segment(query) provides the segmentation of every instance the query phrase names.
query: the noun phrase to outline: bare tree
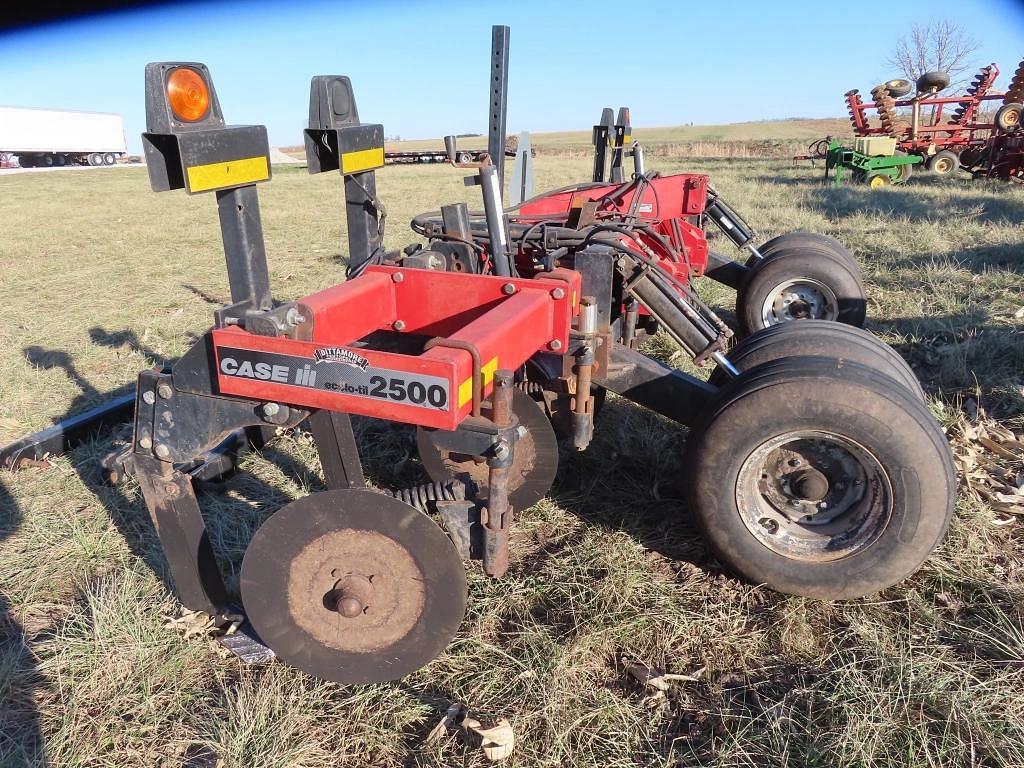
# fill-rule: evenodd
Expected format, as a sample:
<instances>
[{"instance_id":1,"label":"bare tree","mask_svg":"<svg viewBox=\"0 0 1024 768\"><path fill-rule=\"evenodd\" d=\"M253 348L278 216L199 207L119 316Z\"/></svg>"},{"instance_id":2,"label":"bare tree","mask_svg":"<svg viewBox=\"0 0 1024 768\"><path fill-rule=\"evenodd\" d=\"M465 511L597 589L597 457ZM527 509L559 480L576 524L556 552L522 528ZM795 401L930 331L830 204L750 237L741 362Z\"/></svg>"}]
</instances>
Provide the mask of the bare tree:
<instances>
[{"instance_id":1,"label":"bare tree","mask_svg":"<svg viewBox=\"0 0 1024 768\"><path fill-rule=\"evenodd\" d=\"M979 42L970 36L962 26L948 19L944 19L923 25L914 24L908 33L899 39L894 52L886 63L912 82L916 81L924 72L937 71L947 72L950 76L952 86L959 89L971 79L964 74L975 67L973 56L980 48Z\"/></svg>"}]
</instances>

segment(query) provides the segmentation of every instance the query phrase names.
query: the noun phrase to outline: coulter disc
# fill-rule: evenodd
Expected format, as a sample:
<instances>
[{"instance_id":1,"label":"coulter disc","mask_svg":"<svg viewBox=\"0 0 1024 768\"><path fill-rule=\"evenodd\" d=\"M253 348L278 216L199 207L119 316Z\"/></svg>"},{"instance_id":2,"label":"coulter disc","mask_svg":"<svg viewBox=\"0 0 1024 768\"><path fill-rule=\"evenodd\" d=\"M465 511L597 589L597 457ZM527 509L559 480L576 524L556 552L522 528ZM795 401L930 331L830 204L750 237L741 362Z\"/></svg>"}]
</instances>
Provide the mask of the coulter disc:
<instances>
[{"instance_id":1,"label":"coulter disc","mask_svg":"<svg viewBox=\"0 0 1024 768\"><path fill-rule=\"evenodd\" d=\"M317 677L341 683L368 683L396 680L428 663L443 651L454 636L465 614L467 590L464 566L450 540L432 520L406 504L367 489L346 489L315 493L283 506L260 527L245 553L241 573L241 591L245 613L264 643L284 662Z\"/></svg>"},{"instance_id":2,"label":"coulter disc","mask_svg":"<svg viewBox=\"0 0 1024 768\"><path fill-rule=\"evenodd\" d=\"M512 409L527 432L516 444L514 462L511 468L509 482L509 501L514 510L520 512L532 506L545 497L555 478L558 462L558 445L556 436L550 422L539 405L526 392L516 389L513 393ZM430 430L417 429L417 448L424 467L433 481L437 482L455 478L469 481L485 494L490 470L485 462L478 462L474 457L442 450L433 442ZM490 416L490 402L484 402L481 408L482 416Z\"/></svg>"}]
</instances>

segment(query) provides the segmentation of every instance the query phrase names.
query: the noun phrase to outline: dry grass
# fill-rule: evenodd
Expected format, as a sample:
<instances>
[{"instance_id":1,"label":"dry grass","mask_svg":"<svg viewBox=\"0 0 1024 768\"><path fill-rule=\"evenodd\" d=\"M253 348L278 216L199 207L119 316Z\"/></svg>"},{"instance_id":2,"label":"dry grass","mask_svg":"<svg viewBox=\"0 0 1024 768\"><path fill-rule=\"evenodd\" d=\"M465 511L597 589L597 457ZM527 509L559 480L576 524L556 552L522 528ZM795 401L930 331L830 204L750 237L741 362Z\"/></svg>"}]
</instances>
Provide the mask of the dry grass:
<instances>
[{"instance_id":1,"label":"dry grass","mask_svg":"<svg viewBox=\"0 0 1024 768\"><path fill-rule=\"evenodd\" d=\"M915 577L883 594L840 604L787 597L735 581L710 558L674 489L685 431L628 403L612 400L603 415L596 442L584 455L566 454L552 496L521 516L513 567L507 579L491 582L470 569L470 610L455 643L433 664L398 683L355 688L323 683L281 665L246 669L202 639L185 639L165 624L179 610L164 581L166 568L136 486L104 488L94 465L111 439L0 480L0 766L155 766L480 765L482 758L449 739L426 747L422 740L453 700L466 702L480 720L509 717L519 744L510 765L1022 766L1024 753L1024 524L997 526L987 503L964 495L949 539ZM150 194L143 169L112 173L55 173L0 178L0 287L10 310L0 332L0 443L131 385L138 369L181 355L227 293L212 198ZM767 236L800 226L830 232L853 246L871 285L870 324L914 365L929 389L932 408L949 426L960 422L961 399L974 396L1005 427L1024 426L1020 223L1023 202L1018 189L959 180L880 191L823 188L813 172L780 162L689 160L659 156L658 169L708 171L719 190ZM343 275L340 179L285 167L261 192L273 286L280 297L297 297ZM316 456L302 435L283 435L261 456L251 456L225 493L201 499L233 585L248 534L281 503L322 487ZM381 194L389 206L388 243L395 247L412 239L405 222L416 212L471 195L457 173L444 167L392 167L378 175ZM408 431L361 419L357 427L372 481L401 486L422 477ZM653 699L625 669L634 660L683 675L707 667L697 682L681 682L668 697ZM540 155L539 189L587 176L587 160ZM674 350L657 338L650 351L667 359ZM711 299L728 306L729 293L706 286Z\"/></svg>"}]
</instances>

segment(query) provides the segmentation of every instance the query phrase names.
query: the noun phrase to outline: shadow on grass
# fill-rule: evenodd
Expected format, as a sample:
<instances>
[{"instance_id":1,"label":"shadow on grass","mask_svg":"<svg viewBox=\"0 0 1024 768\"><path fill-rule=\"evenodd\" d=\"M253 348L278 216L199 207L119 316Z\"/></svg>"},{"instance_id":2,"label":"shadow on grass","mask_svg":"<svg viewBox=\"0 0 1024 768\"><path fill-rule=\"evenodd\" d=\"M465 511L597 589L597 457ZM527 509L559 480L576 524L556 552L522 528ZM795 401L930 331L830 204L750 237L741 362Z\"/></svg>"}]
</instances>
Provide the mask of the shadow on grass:
<instances>
[{"instance_id":1,"label":"shadow on grass","mask_svg":"<svg viewBox=\"0 0 1024 768\"><path fill-rule=\"evenodd\" d=\"M974 306L959 315L897 317L885 319L872 319L869 325L875 331L890 331L914 341L892 345L910 365L928 391L953 406L962 398L980 393L989 415L999 418L1010 418L1024 415L1024 345L1017 327L992 323L984 307Z\"/></svg>"},{"instance_id":2,"label":"shadow on grass","mask_svg":"<svg viewBox=\"0 0 1024 768\"><path fill-rule=\"evenodd\" d=\"M49 765L40 728L40 718L34 702L43 687L25 631L15 618L11 603L4 593L0 591L0 704L0 764L7 766L44 766ZM15 532L21 524L22 514L20 507L3 482L0 474L0 542Z\"/></svg>"},{"instance_id":3,"label":"shadow on grass","mask_svg":"<svg viewBox=\"0 0 1024 768\"><path fill-rule=\"evenodd\" d=\"M562 464L551 499L590 526L627 533L646 549L674 561L686 561L707 570L716 565L679 490L687 467L679 466L686 438L683 428L620 398L610 398L595 421L595 439L586 451L577 453L564 449L560 452ZM572 543L566 541L553 552Z\"/></svg>"},{"instance_id":4,"label":"shadow on grass","mask_svg":"<svg viewBox=\"0 0 1024 768\"><path fill-rule=\"evenodd\" d=\"M872 190L862 185L844 185L836 189L830 184L820 186L820 194L808 196L804 202L809 208L829 217L849 217L853 216L888 217L897 216L915 221L947 222L966 221L1013 227L1018 224L1024 211L1024 204L1009 187L978 183L987 188L990 194L973 194L964 190L963 185L951 180L924 177L914 179L906 185ZM795 179L765 179L766 183L798 186L809 182ZM934 192L939 194L916 194L923 191Z\"/></svg>"},{"instance_id":5,"label":"shadow on grass","mask_svg":"<svg viewBox=\"0 0 1024 768\"><path fill-rule=\"evenodd\" d=\"M887 268L895 270L904 269L918 269L936 264L946 264L978 273L990 269L1024 273L1024 236L1019 243L983 244L945 252L926 252L910 257L901 258L887 264ZM1020 218L1024 218L1023 210Z\"/></svg>"}]
</instances>

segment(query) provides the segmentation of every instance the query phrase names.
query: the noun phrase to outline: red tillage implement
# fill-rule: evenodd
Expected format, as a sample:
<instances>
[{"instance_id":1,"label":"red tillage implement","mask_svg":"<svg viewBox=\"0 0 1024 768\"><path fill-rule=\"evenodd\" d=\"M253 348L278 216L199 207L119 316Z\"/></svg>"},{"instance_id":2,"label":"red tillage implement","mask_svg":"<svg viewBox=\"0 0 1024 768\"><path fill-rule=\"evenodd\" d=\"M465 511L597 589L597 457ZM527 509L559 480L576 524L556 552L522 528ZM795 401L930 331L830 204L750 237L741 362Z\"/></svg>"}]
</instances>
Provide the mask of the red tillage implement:
<instances>
[{"instance_id":1,"label":"red tillage implement","mask_svg":"<svg viewBox=\"0 0 1024 768\"><path fill-rule=\"evenodd\" d=\"M142 371L137 381L131 442L104 462L115 474L136 476L182 604L225 622L241 609L249 622L222 642L248 661L276 656L310 673L346 684L397 679L440 655L459 629L467 601L466 561L481 560L484 572L496 577L518 567L510 545L513 522L550 491L558 464L556 430L572 450L587 449L607 391L690 427L677 466L686 509L701 525L719 560L749 580L800 595L837 599L875 592L910 575L933 550L948 526L956 484L947 444L910 369L894 352L857 325L864 317L863 285L851 254L831 238L802 231L761 243L700 174L661 175L644 170L640 148L629 144L628 112L595 127L595 172L592 181L542 195L506 210L502 203L508 28L494 29L489 156L472 168L471 183L481 186L482 214L459 202L416 217L411 227L427 240L390 253L382 245L383 205L377 196L375 170L384 165L383 126L360 122L349 79L339 75L312 78L306 146L309 172L338 170L343 176L350 262L347 281L289 302L271 294L255 184L269 180L268 146L263 126L226 126L206 67L190 61L147 66L147 165L153 189L216 193L231 296L208 331L169 369ZM193 484L245 444L257 449L280 428L310 433L323 471L308 494L275 510L253 534L241 564L238 595L229 591ZM350 413L416 427L415 449L430 482L397 491L367 488ZM642 341L663 329L695 365L714 363L709 379L691 375L644 354ZM738 334L696 295L693 279L702 276L737 287ZM82 419L0 450L0 461L14 465L67 442ZM703 227L710 221L750 257L743 265L709 251ZM622 160L633 156L634 172L626 180ZM453 163L459 156L452 139L445 144ZM169 93L180 79L194 85Z\"/></svg>"}]
</instances>

